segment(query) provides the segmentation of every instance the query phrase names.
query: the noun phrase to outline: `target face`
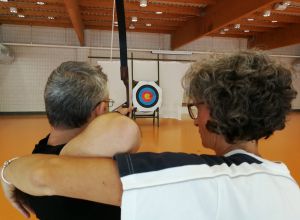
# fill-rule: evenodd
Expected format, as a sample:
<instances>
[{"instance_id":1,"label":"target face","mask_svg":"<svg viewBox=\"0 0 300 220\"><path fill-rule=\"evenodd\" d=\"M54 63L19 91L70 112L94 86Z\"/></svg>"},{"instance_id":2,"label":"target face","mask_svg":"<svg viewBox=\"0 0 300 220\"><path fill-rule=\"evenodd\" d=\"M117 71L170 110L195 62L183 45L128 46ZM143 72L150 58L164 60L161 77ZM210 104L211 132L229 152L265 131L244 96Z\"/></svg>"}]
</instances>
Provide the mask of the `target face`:
<instances>
[{"instance_id":1,"label":"target face","mask_svg":"<svg viewBox=\"0 0 300 220\"><path fill-rule=\"evenodd\" d=\"M161 103L161 88L154 82L150 82L140 81L135 87L133 90L133 105L140 111L153 111L160 107Z\"/></svg>"}]
</instances>

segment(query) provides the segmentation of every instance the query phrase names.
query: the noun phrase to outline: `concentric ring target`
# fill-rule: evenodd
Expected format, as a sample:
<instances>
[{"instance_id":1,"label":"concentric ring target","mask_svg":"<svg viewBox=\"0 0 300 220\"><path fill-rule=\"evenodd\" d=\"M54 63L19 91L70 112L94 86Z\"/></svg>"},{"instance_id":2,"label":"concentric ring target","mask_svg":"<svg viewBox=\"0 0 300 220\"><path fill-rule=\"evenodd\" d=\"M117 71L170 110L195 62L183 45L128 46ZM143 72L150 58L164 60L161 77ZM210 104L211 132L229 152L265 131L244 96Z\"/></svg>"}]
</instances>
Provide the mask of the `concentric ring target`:
<instances>
[{"instance_id":1,"label":"concentric ring target","mask_svg":"<svg viewBox=\"0 0 300 220\"><path fill-rule=\"evenodd\" d=\"M149 85L143 85L137 90L137 94L136 95L138 96L137 101L140 105L146 108L152 107L157 103L159 96L157 91L153 86Z\"/></svg>"},{"instance_id":2,"label":"concentric ring target","mask_svg":"<svg viewBox=\"0 0 300 220\"><path fill-rule=\"evenodd\" d=\"M139 111L153 111L160 107L161 103L161 88L154 82L148 82L140 81L133 90L133 103L135 108L136 106Z\"/></svg>"}]
</instances>

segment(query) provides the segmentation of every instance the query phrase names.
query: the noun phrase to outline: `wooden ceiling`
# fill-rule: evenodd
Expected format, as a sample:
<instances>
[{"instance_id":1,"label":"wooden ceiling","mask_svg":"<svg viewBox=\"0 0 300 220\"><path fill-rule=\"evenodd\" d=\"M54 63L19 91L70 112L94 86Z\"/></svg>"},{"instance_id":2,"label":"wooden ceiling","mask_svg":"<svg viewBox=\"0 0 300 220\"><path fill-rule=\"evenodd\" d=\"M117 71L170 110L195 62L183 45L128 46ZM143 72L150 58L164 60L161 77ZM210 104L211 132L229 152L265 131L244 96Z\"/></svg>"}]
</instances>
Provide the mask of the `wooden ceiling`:
<instances>
[{"instance_id":1,"label":"wooden ceiling","mask_svg":"<svg viewBox=\"0 0 300 220\"><path fill-rule=\"evenodd\" d=\"M148 0L148 7L140 7L140 0L125 0L125 10L127 30L136 32L159 33L164 33L171 34L171 41L172 49L178 48L188 43L205 36L231 37L248 38L248 47L256 47L264 49L270 49L300 43L300 0L285 1L271 0ZM62 1L56 0L0 0L0 24L13 24L39 26L68 27L74 28L78 37L80 44L84 46L84 29L111 30L112 24L113 0L66 0ZM10 12L12 6L17 9L17 13ZM132 22L132 17L137 17L137 22ZM117 31L117 23L113 26ZM269 12L269 17L263 14Z\"/></svg>"}]
</instances>

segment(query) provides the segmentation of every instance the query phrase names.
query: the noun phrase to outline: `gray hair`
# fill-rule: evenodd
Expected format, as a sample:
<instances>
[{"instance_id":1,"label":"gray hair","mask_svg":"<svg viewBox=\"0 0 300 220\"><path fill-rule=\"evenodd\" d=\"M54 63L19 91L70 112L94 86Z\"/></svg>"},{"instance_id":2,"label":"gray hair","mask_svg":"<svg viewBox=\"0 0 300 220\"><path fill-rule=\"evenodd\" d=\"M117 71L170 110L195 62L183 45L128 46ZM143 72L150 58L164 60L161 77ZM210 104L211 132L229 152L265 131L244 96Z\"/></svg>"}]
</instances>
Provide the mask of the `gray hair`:
<instances>
[{"instance_id":1,"label":"gray hair","mask_svg":"<svg viewBox=\"0 0 300 220\"><path fill-rule=\"evenodd\" d=\"M195 104L204 101L210 109L210 115L211 119L207 122L206 127L209 131L223 135L228 143L234 143L241 141L259 140L261 138L268 138L274 131L284 129L286 117L291 108L291 101L295 98L297 93L292 85L292 75L290 70L277 63L272 60L264 53L257 51L243 51L231 55L217 58L203 63L197 62L188 70L183 80L183 86L188 96Z\"/></svg>"},{"instance_id":2,"label":"gray hair","mask_svg":"<svg viewBox=\"0 0 300 220\"><path fill-rule=\"evenodd\" d=\"M50 74L45 88L44 95L45 104L47 116L50 124L55 127L74 128L80 127L88 122L92 112L98 103L108 97L107 80L107 76L102 71L101 67L91 67L88 63L82 62L69 61L63 63Z\"/></svg>"}]
</instances>

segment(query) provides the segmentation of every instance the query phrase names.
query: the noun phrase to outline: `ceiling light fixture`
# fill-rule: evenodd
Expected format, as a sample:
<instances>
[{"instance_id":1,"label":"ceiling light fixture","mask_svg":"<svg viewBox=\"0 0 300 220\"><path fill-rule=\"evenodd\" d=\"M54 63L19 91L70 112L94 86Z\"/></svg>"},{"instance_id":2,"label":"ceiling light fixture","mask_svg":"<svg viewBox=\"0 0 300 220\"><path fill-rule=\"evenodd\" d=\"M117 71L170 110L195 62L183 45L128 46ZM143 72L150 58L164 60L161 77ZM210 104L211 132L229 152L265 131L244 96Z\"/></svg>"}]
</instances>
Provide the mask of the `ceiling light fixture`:
<instances>
[{"instance_id":1,"label":"ceiling light fixture","mask_svg":"<svg viewBox=\"0 0 300 220\"><path fill-rule=\"evenodd\" d=\"M56 18L52 16L48 16L49 21L50 20L54 20Z\"/></svg>"},{"instance_id":2,"label":"ceiling light fixture","mask_svg":"<svg viewBox=\"0 0 300 220\"><path fill-rule=\"evenodd\" d=\"M287 6L290 6L291 5L291 1L286 1L283 3Z\"/></svg>"},{"instance_id":3,"label":"ceiling light fixture","mask_svg":"<svg viewBox=\"0 0 300 220\"><path fill-rule=\"evenodd\" d=\"M45 2L39 1L37 1L36 4L39 5L45 5Z\"/></svg>"},{"instance_id":4,"label":"ceiling light fixture","mask_svg":"<svg viewBox=\"0 0 300 220\"><path fill-rule=\"evenodd\" d=\"M271 10L266 10L265 12L264 10L263 17L267 17L271 16Z\"/></svg>"},{"instance_id":5,"label":"ceiling light fixture","mask_svg":"<svg viewBox=\"0 0 300 220\"><path fill-rule=\"evenodd\" d=\"M153 25L151 23L147 23L146 25L147 27L151 27Z\"/></svg>"},{"instance_id":6,"label":"ceiling light fixture","mask_svg":"<svg viewBox=\"0 0 300 220\"><path fill-rule=\"evenodd\" d=\"M250 21L254 21L254 18L249 18L246 20Z\"/></svg>"},{"instance_id":7,"label":"ceiling light fixture","mask_svg":"<svg viewBox=\"0 0 300 220\"><path fill-rule=\"evenodd\" d=\"M18 13L18 17L21 18L25 18L25 15L19 14Z\"/></svg>"},{"instance_id":8,"label":"ceiling light fixture","mask_svg":"<svg viewBox=\"0 0 300 220\"><path fill-rule=\"evenodd\" d=\"M140 7L147 7L147 0L140 0Z\"/></svg>"},{"instance_id":9,"label":"ceiling light fixture","mask_svg":"<svg viewBox=\"0 0 300 220\"><path fill-rule=\"evenodd\" d=\"M16 7L10 7L10 12L13 13L17 13L18 11Z\"/></svg>"},{"instance_id":10,"label":"ceiling light fixture","mask_svg":"<svg viewBox=\"0 0 300 220\"><path fill-rule=\"evenodd\" d=\"M240 29L241 24L240 26L240 24L235 24L234 27L236 29Z\"/></svg>"},{"instance_id":11,"label":"ceiling light fixture","mask_svg":"<svg viewBox=\"0 0 300 220\"><path fill-rule=\"evenodd\" d=\"M291 3L290 1L288 1L284 2L277 3L274 5L274 9L280 11L286 10L289 5L290 7Z\"/></svg>"},{"instance_id":12,"label":"ceiling light fixture","mask_svg":"<svg viewBox=\"0 0 300 220\"><path fill-rule=\"evenodd\" d=\"M244 30L245 33L249 33L250 31L251 30L246 30L248 29Z\"/></svg>"},{"instance_id":13,"label":"ceiling light fixture","mask_svg":"<svg viewBox=\"0 0 300 220\"><path fill-rule=\"evenodd\" d=\"M229 32L229 28L224 28L223 31L227 32L228 30Z\"/></svg>"},{"instance_id":14,"label":"ceiling light fixture","mask_svg":"<svg viewBox=\"0 0 300 220\"><path fill-rule=\"evenodd\" d=\"M132 24L130 24L129 29L135 29L135 26Z\"/></svg>"},{"instance_id":15,"label":"ceiling light fixture","mask_svg":"<svg viewBox=\"0 0 300 220\"><path fill-rule=\"evenodd\" d=\"M275 20L270 21L273 23L277 23L279 21Z\"/></svg>"},{"instance_id":16,"label":"ceiling light fixture","mask_svg":"<svg viewBox=\"0 0 300 220\"><path fill-rule=\"evenodd\" d=\"M138 20L139 19L135 16L132 16L131 19L132 22L137 22Z\"/></svg>"},{"instance_id":17,"label":"ceiling light fixture","mask_svg":"<svg viewBox=\"0 0 300 220\"><path fill-rule=\"evenodd\" d=\"M159 11L155 12L155 14L163 14L163 12L162 11Z\"/></svg>"},{"instance_id":18,"label":"ceiling light fixture","mask_svg":"<svg viewBox=\"0 0 300 220\"><path fill-rule=\"evenodd\" d=\"M8 2L8 0L0 0L0 2Z\"/></svg>"}]
</instances>

